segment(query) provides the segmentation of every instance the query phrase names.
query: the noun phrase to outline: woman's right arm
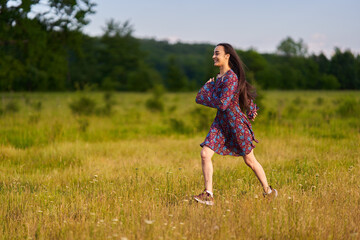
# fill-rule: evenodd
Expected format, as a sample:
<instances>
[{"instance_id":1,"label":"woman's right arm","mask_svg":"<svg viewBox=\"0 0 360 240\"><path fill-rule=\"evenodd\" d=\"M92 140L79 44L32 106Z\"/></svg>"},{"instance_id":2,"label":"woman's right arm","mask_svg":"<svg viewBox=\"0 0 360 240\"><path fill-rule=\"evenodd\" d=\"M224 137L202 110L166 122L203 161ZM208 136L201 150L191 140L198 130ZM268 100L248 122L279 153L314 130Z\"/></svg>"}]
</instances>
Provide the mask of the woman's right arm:
<instances>
[{"instance_id":1,"label":"woman's right arm","mask_svg":"<svg viewBox=\"0 0 360 240\"><path fill-rule=\"evenodd\" d=\"M221 82L214 83L211 79L202 87L198 93L196 98L196 102L203 105L221 110L221 111L225 111L230 104L234 96L235 90L236 92L238 81L237 83L237 78L235 74L228 75L230 76L226 76L221 80L217 80ZM217 88L218 92L215 91Z\"/></svg>"},{"instance_id":2,"label":"woman's right arm","mask_svg":"<svg viewBox=\"0 0 360 240\"><path fill-rule=\"evenodd\" d=\"M215 106L212 100L214 91L215 91L215 83L213 78L206 82L205 84L199 91L196 97L196 103L206 106L210 107L215 108Z\"/></svg>"}]
</instances>

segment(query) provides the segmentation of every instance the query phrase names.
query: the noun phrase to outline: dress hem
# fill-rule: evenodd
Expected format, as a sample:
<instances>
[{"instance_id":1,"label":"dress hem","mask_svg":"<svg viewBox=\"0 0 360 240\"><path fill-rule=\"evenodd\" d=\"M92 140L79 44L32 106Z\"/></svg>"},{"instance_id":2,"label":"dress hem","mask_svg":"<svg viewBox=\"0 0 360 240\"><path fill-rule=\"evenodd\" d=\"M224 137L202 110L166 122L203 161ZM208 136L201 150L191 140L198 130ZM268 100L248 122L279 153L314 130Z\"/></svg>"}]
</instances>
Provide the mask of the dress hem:
<instances>
[{"instance_id":1,"label":"dress hem","mask_svg":"<svg viewBox=\"0 0 360 240\"><path fill-rule=\"evenodd\" d=\"M214 149L215 148L207 144L205 144L204 142L200 144L200 147L202 147L206 146L212 150L219 155L224 156L228 156L226 155L237 157L248 155L255 147L255 145L251 145L251 150L249 151L245 151L245 154L241 154L230 152L232 154L227 153L229 154L223 154L218 152Z\"/></svg>"}]
</instances>

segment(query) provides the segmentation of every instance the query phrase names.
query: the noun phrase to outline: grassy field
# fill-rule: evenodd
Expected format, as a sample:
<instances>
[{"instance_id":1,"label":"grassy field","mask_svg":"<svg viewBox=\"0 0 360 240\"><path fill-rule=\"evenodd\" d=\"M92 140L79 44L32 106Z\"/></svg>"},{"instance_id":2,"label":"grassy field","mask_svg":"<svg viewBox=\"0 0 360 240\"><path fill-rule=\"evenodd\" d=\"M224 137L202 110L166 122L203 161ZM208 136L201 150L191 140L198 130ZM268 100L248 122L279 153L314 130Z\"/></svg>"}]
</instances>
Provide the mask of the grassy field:
<instances>
[{"instance_id":1,"label":"grassy field","mask_svg":"<svg viewBox=\"0 0 360 240\"><path fill-rule=\"evenodd\" d=\"M270 184L279 191L279 197L270 203L262 198L262 189L253 172L243 162L242 158L214 156L214 191L216 204L210 207L198 204L191 199L192 195L200 193L203 188L199 145L205 137L217 110L196 105L194 101L196 93L163 94L139 93L0 93L0 239L220 239L360 239L360 92L290 91L264 91L259 102L261 111L253 125L255 136L259 141L254 151L259 162L263 165Z\"/></svg>"}]
</instances>

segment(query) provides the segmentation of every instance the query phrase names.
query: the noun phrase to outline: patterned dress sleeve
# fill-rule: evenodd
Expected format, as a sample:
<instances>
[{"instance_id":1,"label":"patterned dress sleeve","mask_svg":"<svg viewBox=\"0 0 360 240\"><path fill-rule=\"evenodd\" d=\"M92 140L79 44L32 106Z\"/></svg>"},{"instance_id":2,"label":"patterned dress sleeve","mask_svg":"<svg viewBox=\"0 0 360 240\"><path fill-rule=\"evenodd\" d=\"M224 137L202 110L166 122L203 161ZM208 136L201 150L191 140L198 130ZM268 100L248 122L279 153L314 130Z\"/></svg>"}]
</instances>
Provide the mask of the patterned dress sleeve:
<instances>
[{"instance_id":1,"label":"patterned dress sleeve","mask_svg":"<svg viewBox=\"0 0 360 240\"><path fill-rule=\"evenodd\" d=\"M196 103L206 106L210 107L215 108L215 107L212 101L212 97L215 89L215 82L213 81L211 82L207 82L199 91L196 97Z\"/></svg>"},{"instance_id":2,"label":"patterned dress sleeve","mask_svg":"<svg viewBox=\"0 0 360 240\"><path fill-rule=\"evenodd\" d=\"M249 119L250 120L254 120L255 114L259 108L254 102L253 100L250 100L250 105L249 110L246 111L247 115Z\"/></svg>"},{"instance_id":3,"label":"patterned dress sleeve","mask_svg":"<svg viewBox=\"0 0 360 240\"><path fill-rule=\"evenodd\" d=\"M232 73L230 76L226 76L223 80L218 80L214 85L214 82L209 82L204 85L199 91L196 98L196 102L203 105L214 108L224 111L230 105L231 101L234 96L234 92L236 91L238 82L236 77Z\"/></svg>"}]
</instances>

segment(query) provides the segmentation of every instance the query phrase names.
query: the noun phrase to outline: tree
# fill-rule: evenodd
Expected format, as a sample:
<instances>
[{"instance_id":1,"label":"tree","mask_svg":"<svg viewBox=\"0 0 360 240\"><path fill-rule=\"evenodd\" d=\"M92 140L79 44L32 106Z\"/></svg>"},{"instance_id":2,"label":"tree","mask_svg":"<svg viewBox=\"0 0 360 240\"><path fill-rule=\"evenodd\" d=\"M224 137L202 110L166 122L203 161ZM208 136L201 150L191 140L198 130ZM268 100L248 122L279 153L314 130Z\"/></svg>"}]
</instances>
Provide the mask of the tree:
<instances>
[{"instance_id":1,"label":"tree","mask_svg":"<svg viewBox=\"0 0 360 240\"><path fill-rule=\"evenodd\" d=\"M298 42L296 42L290 37L288 37L280 43L277 47L277 51L280 55L291 56L305 56L307 53L308 48L301 38L300 39Z\"/></svg>"},{"instance_id":2,"label":"tree","mask_svg":"<svg viewBox=\"0 0 360 240\"><path fill-rule=\"evenodd\" d=\"M128 86L133 86L128 82L129 75L133 79L139 79L140 74L133 74L131 73L139 70L142 62L143 54L140 50L139 41L132 36L133 29L129 22L127 21L122 24L113 20L109 20L106 24L106 28L104 28L104 34L100 39L101 47L99 51L97 59L98 59L99 70L102 76L117 84L119 87L115 90L129 90ZM103 79L99 79L100 83Z\"/></svg>"},{"instance_id":3,"label":"tree","mask_svg":"<svg viewBox=\"0 0 360 240\"><path fill-rule=\"evenodd\" d=\"M69 0L65 1L55 0L44 1L36 0L25 0L21 1L11 0L0 0L0 57L0 70L1 68L0 81L2 82L0 90L64 90L67 86L70 77L68 73L68 50L78 48L79 38L78 31L87 23L86 16L93 12L94 3L89 0ZM41 11L38 9L46 9Z\"/></svg>"},{"instance_id":4,"label":"tree","mask_svg":"<svg viewBox=\"0 0 360 240\"><path fill-rule=\"evenodd\" d=\"M358 75L357 74L357 65L355 57L351 51L347 50L343 52L338 48L335 49L335 54L332 56L330 66L330 74L334 75L339 81L340 85L341 85L341 89L360 89L360 79Z\"/></svg>"},{"instance_id":5,"label":"tree","mask_svg":"<svg viewBox=\"0 0 360 240\"><path fill-rule=\"evenodd\" d=\"M322 53L321 52L318 56L314 55L311 56L312 59L317 63L319 67L319 71L322 73L329 73L330 67L330 62L326 56Z\"/></svg>"},{"instance_id":6,"label":"tree","mask_svg":"<svg viewBox=\"0 0 360 240\"><path fill-rule=\"evenodd\" d=\"M174 92L180 91L187 90L188 86L188 81L185 75L176 63L175 58L173 55L172 58L171 56L168 63L167 74L167 82L168 86L167 86L170 91L176 91Z\"/></svg>"},{"instance_id":7,"label":"tree","mask_svg":"<svg viewBox=\"0 0 360 240\"><path fill-rule=\"evenodd\" d=\"M45 26L47 30L78 30L88 23L87 15L94 13L94 7L97 5L90 0L49 0L45 1L35 0L24 0L20 1L14 0L0 0L0 11L3 23L13 27L21 23L21 20L26 19L36 19Z\"/></svg>"}]
</instances>

